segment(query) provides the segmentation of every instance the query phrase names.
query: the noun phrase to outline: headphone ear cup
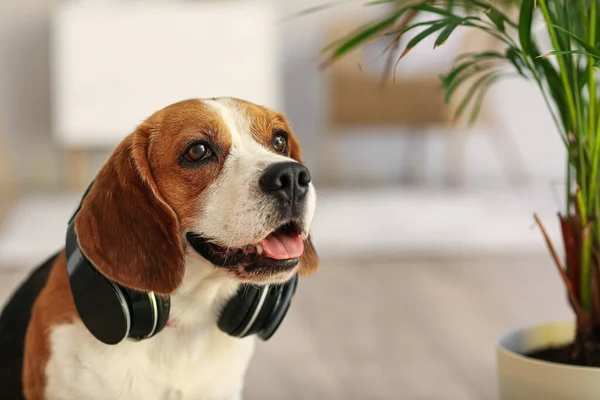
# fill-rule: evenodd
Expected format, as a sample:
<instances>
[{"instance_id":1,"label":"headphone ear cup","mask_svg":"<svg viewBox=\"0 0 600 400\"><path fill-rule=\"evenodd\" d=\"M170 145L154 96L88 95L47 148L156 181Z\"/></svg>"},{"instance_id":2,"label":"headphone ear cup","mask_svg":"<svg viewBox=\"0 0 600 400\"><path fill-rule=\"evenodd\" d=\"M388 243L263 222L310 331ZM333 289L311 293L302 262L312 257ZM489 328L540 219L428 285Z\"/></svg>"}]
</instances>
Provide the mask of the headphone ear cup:
<instances>
[{"instance_id":1,"label":"headphone ear cup","mask_svg":"<svg viewBox=\"0 0 600 400\"><path fill-rule=\"evenodd\" d=\"M272 310L269 314L269 316L261 326L257 329L258 337L264 341L269 340L279 327L284 319L291 305L292 299L296 291L298 282L298 275L294 275L288 282L278 288L276 300L275 304Z\"/></svg>"},{"instance_id":2,"label":"headphone ear cup","mask_svg":"<svg viewBox=\"0 0 600 400\"><path fill-rule=\"evenodd\" d=\"M158 312L157 321L157 325L153 336L162 331L166 325L168 321L170 313L170 305L171 305L169 296L162 296L156 295L157 306Z\"/></svg>"},{"instance_id":3,"label":"headphone ear cup","mask_svg":"<svg viewBox=\"0 0 600 400\"><path fill-rule=\"evenodd\" d=\"M131 317L127 300L120 287L102 276L91 266L86 266L87 260L82 258L77 262L69 263L69 279L74 301L80 318L90 333L103 343L111 345L117 344L127 337L131 326ZM78 250L74 255L77 259Z\"/></svg>"},{"instance_id":4,"label":"headphone ear cup","mask_svg":"<svg viewBox=\"0 0 600 400\"><path fill-rule=\"evenodd\" d=\"M111 345L119 343L128 336L131 326L131 316L126 296L118 285L100 274L83 255L77 243L77 236L74 229L74 216L69 223L67 231L65 248L67 259L67 271L72 295L78 313L82 321L90 333L103 343Z\"/></svg>"},{"instance_id":5,"label":"headphone ear cup","mask_svg":"<svg viewBox=\"0 0 600 400\"><path fill-rule=\"evenodd\" d=\"M253 311L252 315L248 322L244 324L243 329L238 335L240 337L246 337L257 333L263 329L263 326L267 325L275 310L280 297L279 292L282 288L278 285L270 286L263 286L261 293L262 301L259 300ZM260 306L260 310L256 308Z\"/></svg>"},{"instance_id":6,"label":"headphone ear cup","mask_svg":"<svg viewBox=\"0 0 600 400\"><path fill-rule=\"evenodd\" d=\"M218 321L218 325L219 329L228 334L235 337L239 336L243 331L246 325L250 322L258 303L261 293L261 289L253 285L241 285L236 293L222 311Z\"/></svg>"},{"instance_id":7,"label":"headphone ear cup","mask_svg":"<svg viewBox=\"0 0 600 400\"><path fill-rule=\"evenodd\" d=\"M79 248L72 218L68 226L66 241L67 271L74 301L79 315L85 326L97 339L106 344L116 344L128 337L139 340L151 337L163 329L167 322L170 310L170 297L161 297L151 292L142 292L124 287L107 278L99 272L83 254Z\"/></svg>"}]
</instances>

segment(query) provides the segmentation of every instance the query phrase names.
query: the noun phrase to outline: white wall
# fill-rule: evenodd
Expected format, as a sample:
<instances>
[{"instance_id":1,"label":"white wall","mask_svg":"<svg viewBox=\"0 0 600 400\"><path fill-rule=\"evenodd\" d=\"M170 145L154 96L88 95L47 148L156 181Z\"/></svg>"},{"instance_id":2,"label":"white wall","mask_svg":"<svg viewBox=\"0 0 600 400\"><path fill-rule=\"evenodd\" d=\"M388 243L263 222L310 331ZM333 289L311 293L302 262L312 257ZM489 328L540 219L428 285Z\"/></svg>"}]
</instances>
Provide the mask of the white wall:
<instances>
[{"instance_id":1,"label":"white wall","mask_svg":"<svg viewBox=\"0 0 600 400\"><path fill-rule=\"evenodd\" d=\"M50 139L49 60L48 32L50 11L59 0L1 0L0 5L0 127L7 133L13 157L22 178L34 185L54 186L58 184L61 164L57 148ZM303 143L306 161L318 178L316 167L324 105L323 77L318 71L314 58L323 44L322 38L324 22L340 10L336 10L281 22L281 49L284 61L285 107L292 124ZM513 82L494 90L492 99L518 145L529 159L528 164L535 177L545 182L559 180L563 172L562 149L541 102L533 88L522 82ZM402 138L377 142L350 141L344 146L345 172L351 176L361 175L381 179L393 179L397 176L400 163L397 155L403 144ZM467 163L470 167L469 174L472 180L488 182L502 177L500 167L490 144L483 135L476 132L469 140ZM433 135L430 144L432 163L429 173L434 178L440 175L443 165L439 163L443 135ZM325 0L308 1L291 0L278 2L283 16ZM417 67L439 58L440 50L434 53L424 47L421 54L410 53L412 65ZM349 1L345 9L365 10L361 2ZM356 160L354 154L360 154L360 160Z\"/></svg>"},{"instance_id":2,"label":"white wall","mask_svg":"<svg viewBox=\"0 0 600 400\"><path fill-rule=\"evenodd\" d=\"M6 135L11 147L9 152L22 178L39 185L48 182L51 186L56 183L58 166L59 166L56 147L51 140L49 131L50 121L49 86L49 53L48 49L49 11L59 1L55 0L1 0L0 5L0 128Z\"/></svg>"}]
</instances>

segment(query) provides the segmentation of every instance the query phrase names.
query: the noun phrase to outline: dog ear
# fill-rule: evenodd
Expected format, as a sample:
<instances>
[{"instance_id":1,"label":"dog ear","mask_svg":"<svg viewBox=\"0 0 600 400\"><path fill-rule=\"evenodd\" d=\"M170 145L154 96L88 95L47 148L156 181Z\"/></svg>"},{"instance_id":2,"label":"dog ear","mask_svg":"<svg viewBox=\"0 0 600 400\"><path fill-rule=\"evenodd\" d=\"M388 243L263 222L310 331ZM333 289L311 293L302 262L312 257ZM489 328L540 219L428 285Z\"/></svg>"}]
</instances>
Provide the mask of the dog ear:
<instances>
[{"instance_id":1,"label":"dog ear","mask_svg":"<svg viewBox=\"0 0 600 400\"><path fill-rule=\"evenodd\" d=\"M308 235L307 239L304 240L304 252L300 258L299 267L299 272L301 276L307 276L313 274L318 270L319 266L319 257L315 249L310 235Z\"/></svg>"},{"instance_id":2,"label":"dog ear","mask_svg":"<svg viewBox=\"0 0 600 400\"><path fill-rule=\"evenodd\" d=\"M179 224L175 213L160 195L150 169L147 158L148 145L151 127L142 125L119 145L98 174L76 217L75 227L80 247L83 253L104 276L129 288L165 295L173 293L182 282L184 273L184 254L179 233Z\"/></svg>"}]
</instances>

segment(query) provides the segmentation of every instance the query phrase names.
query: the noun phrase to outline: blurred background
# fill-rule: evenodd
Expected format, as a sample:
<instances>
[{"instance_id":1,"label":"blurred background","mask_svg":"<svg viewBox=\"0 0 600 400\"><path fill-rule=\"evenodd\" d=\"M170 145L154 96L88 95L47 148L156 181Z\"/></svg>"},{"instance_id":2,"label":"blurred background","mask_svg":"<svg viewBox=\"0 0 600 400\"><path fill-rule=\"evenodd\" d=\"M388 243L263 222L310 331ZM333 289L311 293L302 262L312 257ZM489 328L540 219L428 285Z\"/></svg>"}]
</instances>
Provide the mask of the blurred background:
<instances>
[{"instance_id":1,"label":"blurred background","mask_svg":"<svg viewBox=\"0 0 600 400\"><path fill-rule=\"evenodd\" d=\"M538 212L558 245L557 211L563 209L564 152L551 120L535 88L521 80L506 81L492 90L483 105L481 121L471 129L452 123L453 104L445 105L438 80L459 53L490 43L467 32L455 35L443 46L434 50L432 41L413 50L397 65L394 83L380 85L387 57L377 57L388 43L378 40L322 72L316 59L322 48L366 19L385 11L385 6L365 8L360 1L343 1L333 9L299 17L292 14L325 2L314 0L153 0L1 0L0 9L0 305L31 268L62 246L66 223L84 189L118 142L153 112L176 101L194 97L235 96L285 112L303 146L303 155L318 188L319 204L313 228L314 241L323 261L318 275L303 280L292 310L278 334L269 342L260 344L247 376L246 399L496 399L494 351L496 337L509 328L571 317L557 274L531 217Z\"/></svg>"}]
</instances>

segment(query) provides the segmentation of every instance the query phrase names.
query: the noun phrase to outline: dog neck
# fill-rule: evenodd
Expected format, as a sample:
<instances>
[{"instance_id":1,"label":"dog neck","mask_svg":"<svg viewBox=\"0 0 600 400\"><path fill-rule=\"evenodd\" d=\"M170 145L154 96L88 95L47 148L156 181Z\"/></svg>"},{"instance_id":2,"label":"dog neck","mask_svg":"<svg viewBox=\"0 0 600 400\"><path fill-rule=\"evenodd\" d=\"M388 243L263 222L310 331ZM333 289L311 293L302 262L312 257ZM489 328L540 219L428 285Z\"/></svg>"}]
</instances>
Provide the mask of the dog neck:
<instances>
[{"instance_id":1,"label":"dog neck","mask_svg":"<svg viewBox=\"0 0 600 400\"><path fill-rule=\"evenodd\" d=\"M224 270L216 268L206 260L192 250L186 254L186 268L183 283L176 293L171 296L171 310L167 329L202 330L215 329L219 315L228 300L234 296L240 285L233 277Z\"/></svg>"}]
</instances>

